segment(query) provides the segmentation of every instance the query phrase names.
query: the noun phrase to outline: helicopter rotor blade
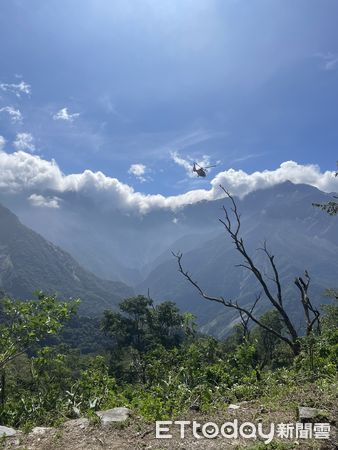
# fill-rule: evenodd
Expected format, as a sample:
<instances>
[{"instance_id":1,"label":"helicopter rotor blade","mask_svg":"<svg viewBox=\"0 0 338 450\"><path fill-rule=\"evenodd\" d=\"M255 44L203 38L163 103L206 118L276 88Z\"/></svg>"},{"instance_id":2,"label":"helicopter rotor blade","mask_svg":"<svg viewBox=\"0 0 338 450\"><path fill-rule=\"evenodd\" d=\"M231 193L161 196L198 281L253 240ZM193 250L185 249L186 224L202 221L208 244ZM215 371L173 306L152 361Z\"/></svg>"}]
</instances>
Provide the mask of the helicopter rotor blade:
<instances>
[{"instance_id":1,"label":"helicopter rotor blade","mask_svg":"<svg viewBox=\"0 0 338 450\"><path fill-rule=\"evenodd\" d=\"M218 166L216 165L212 165L204 167L204 169L212 168Z\"/></svg>"}]
</instances>

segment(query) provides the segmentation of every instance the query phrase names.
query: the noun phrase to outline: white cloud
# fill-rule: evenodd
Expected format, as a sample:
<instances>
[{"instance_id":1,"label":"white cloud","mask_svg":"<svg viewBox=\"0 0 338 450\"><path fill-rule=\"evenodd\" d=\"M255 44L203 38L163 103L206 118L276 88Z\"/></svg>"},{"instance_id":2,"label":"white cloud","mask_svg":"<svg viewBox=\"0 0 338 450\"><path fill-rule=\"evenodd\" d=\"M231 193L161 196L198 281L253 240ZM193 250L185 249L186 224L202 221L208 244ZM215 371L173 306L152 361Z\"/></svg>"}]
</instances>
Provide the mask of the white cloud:
<instances>
[{"instance_id":1,"label":"white cloud","mask_svg":"<svg viewBox=\"0 0 338 450\"><path fill-rule=\"evenodd\" d=\"M28 198L29 202L34 206L37 207L58 208L60 207L60 200L57 196L51 197L44 197L43 195L35 194L31 194Z\"/></svg>"},{"instance_id":2,"label":"white cloud","mask_svg":"<svg viewBox=\"0 0 338 450\"><path fill-rule=\"evenodd\" d=\"M145 174L146 170L146 166L142 164L132 164L129 169L128 172L128 173L132 174L136 176L140 176Z\"/></svg>"},{"instance_id":3,"label":"white cloud","mask_svg":"<svg viewBox=\"0 0 338 450\"><path fill-rule=\"evenodd\" d=\"M321 172L318 165L302 165L292 161L283 162L276 170L266 170L261 172L247 173L241 170L230 169L219 173L210 181L210 188L192 190L180 195L166 197L160 194L148 195L135 191L132 187L119 181L118 179L109 177L100 172L94 172L87 170L81 173L67 175L63 174L55 161L47 161L38 156L21 151L10 154L3 151L0 154L0 190L15 193L22 193L42 195L51 190L61 197L64 192L79 192L94 199L98 203L100 203L124 210L145 213L154 209L167 208L174 211L188 204L192 204L202 200L213 200L224 196L218 184L221 184L234 194L242 197L252 191L272 186L288 180L294 183L303 183L312 185L326 192L338 191L338 180L331 171Z\"/></svg>"},{"instance_id":4,"label":"white cloud","mask_svg":"<svg viewBox=\"0 0 338 450\"><path fill-rule=\"evenodd\" d=\"M19 109L15 109L15 108L11 106L8 106L0 108L0 113L4 112L8 114L10 117L11 122L14 123L22 122L22 115Z\"/></svg>"},{"instance_id":5,"label":"white cloud","mask_svg":"<svg viewBox=\"0 0 338 450\"><path fill-rule=\"evenodd\" d=\"M53 119L56 120L60 120L65 121L72 122L81 115L79 114L81 113L72 113L72 114L68 112L68 108L66 107L63 108L58 111L58 112L53 115Z\"/></svg>"},{"instance_id":6,"label":"white cloud","mask_svg":"<svg viewBox=\"0 0 338 450\"><path fill-rule=\"evenodd\" d=\"M325 192L332 192L338 190L338 179L333 177L334 172L328 171L322 173L318 165L313 164L303 165L293 161L286 161L281 164L279 168L272 170L257 171L249 174L241 170L230 169L226 171L218 173L210 183L214 188L220 184L231 191L235 195L242 197L255 190L269 187L286 181L290 181L296 184L308 184L316 187Z\"/></svg>"},{"instance_id":7,"label":"white cloud","mask_svg":"<svg viewBox=\"0 0 338 450\"><path fill-rule=\"evenodd\" d=\"M27 95L31 94L31 86L27 83L25 81L21 81L21 82L17 84L13 83L9 84L5 83L0 83L0 89L6 92L10 92L14 93L17 97L21 97L21 94L27 94Z\"/></svg>"},{"instance_id":8,"label":"white cloud","mask_svg":"<svg viewBox=\"0 0 338 450\"><path fill-rule=\"evenodd\" d=\"M147 178L145 176L146 173L148 169L147 168L144 164L136 163L137 164L132 164L129 168L128 173L135 176L139 181L143 182L147 181Z\"/></svg>"},{"instance_id":9,"label":"white cloud","mask_svg":"<svg viewBox=\"0 0 338 450\"><path fill-rule=\"evenodd\" d=\"M14 146L17 150L33 152L34 154L35 150L35 147L34 140L33 136L29 133L28 133L22 132L24 133L17 133L15 141L13 142Z\"/></svg>"},{"instance_id":10,"label":"white cloud","mask_svg":"<svg viewBox=\"0 0 338 450\"><path fill-rule=\"evenodd\" d=\"M4 137L1 135L0 136L0 151L2 151L4 149L6 141Z\"/></svg>"},{"instance_id":11,"label":"white cloud","mask_svg":"<svg viewBox=\"0 0 338 450\"><path fill-rule=\"evenodd\" d=\"M178 165L184 168L189 175L191 175L192 169L192 163L189 159L189 161L183 158L175 151L170 154L172 160Z\"/></svg>"}]
</instances>

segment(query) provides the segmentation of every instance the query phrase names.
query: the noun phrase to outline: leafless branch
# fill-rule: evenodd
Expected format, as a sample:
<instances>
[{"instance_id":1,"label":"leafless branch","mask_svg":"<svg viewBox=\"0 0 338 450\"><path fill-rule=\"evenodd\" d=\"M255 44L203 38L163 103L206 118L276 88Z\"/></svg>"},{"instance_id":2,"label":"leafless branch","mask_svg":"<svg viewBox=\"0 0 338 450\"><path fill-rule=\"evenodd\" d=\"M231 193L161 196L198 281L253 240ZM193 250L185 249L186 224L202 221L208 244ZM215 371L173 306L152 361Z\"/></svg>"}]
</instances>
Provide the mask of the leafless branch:
<instances>
[{"instance_id":1,"label":"leafless branch","mask_svg":"<svg viewBox=\"0 0 338 450\"><path fill-rule=\"evenodd\" d=\"M255 323L270 333L274 335L288 344L293 349L295 344L292 340L265 324L259 319L253 315L253 309L248 309L241 306L236 301L235 303L231 300L225 300L222 296L218 297L212 296L204 292L196 281L192 280L192 279L188 272L183 268L182 261L183 253L176 253L172 252L173 256L177 259L179 271L196 289L203 298L207 300L219 303L226 307L235 309L240 312L246 315ZM255 301L256 305L260 298L260 295Z\"/></svg>"},{"instance_id":2,"label":"leafless branch","mask_svg":"<svg viewBox=\"0 0 338 450\"><path fill-rule=\"evenodd\" d=\"M264 241L264 246L259 250L262 250L266 255L267 256L273 271L274 276L271 280L275 282L277 289L277 296L278 302L281 307L283 307L282 291L280 279L278 270L274 261L274 255L271 254L268 250L266 241Z\"/></svg>"},{"instance_id":3,"label":"leafless branch","mask_svg":"<svg viewBox=\"0 0 338 450\"><path fill-rule=\"evenodd\" d=\"M264 323L254 315L254 309L262 295L257 297L251 309L240 306L237 301L228 300L221 296L212 296L202 290L198 282L192 279L191 275L183 268L182 261L182 253L172 253L177 259L179 271L204 299L221 304L226 307L235 309L239 312L243 327L247 330L249 320L251 320L259 326L288 344L297 355L300 351L299 336L297 331L284 307L283 302L282 287L279 272L275 260L275 256L268 250L266 241L261 249L268 258L273 275L272 277L263 274L250 255L247 250L243 239L240 235L241 225L241 217L238 211L237 205L232 195L222 186L220 186L226 196L230 201L231 205L229 209L223 206L224 218L219 220L222 224L234 244L237 251L242 255L244 261L236 266L242 267L251 272L255 277L261 287L263 292L271 304L277 311L289 335L287 336L275 330ZM300 277L296 279L295 283L301 294L301 300L306 318L308 333L312 331L315 324L320 326L319 313L313 306L310 301L308 295L308 289L310 282L310 278L307 272L305 272L305 281ZM273 281L276 289L274 292L267 280Z\"/></svg>"},{"instance_id":4,"label":"leafless branch","mask_svg":"<svg viewBox=\"0 0 338 450\"><path fill-rule=\"evenodd\" d=\"M233 229L228 211L224 206L225 220L219 219L224 226L227 232L230 236L237 250L243 257L245 262L240 265L253 273L253 274L262 288L266 296L274 308L279 312L280 316L292 338L292 341L296 342L298 338L298 334L283 306L281 285L277 268L274 260L274 256L267 251L266 243L263 249L269 260L274 274L274 279L277 289L276 295L272 292L260 269L256 265L247 250L242 237L239 236L240 227L241 227L240 215L238 211L236 203L233 197L227 190L220 186L230 201L232 206L231 209L234 215L235 225Z\"/></svg>"},{"instance_id":5,"label":"leafless branch","mask_svg":"<svg viewBox=\"0 0 338 450\"><path fill-rule=\"evenodd\" d=\"M307 271L305 271L305 280L301 277L295 278L295 284L299 290L301 297L301 301L303 308L307 326L307 333L308 335L312 333L315 324L317 323L317 329L320 333L320 319L319 321L320 314L318 310L313 306L311 302L308 294L308 290L311 280L309 275Z\"/></svg>"}]
</instances>

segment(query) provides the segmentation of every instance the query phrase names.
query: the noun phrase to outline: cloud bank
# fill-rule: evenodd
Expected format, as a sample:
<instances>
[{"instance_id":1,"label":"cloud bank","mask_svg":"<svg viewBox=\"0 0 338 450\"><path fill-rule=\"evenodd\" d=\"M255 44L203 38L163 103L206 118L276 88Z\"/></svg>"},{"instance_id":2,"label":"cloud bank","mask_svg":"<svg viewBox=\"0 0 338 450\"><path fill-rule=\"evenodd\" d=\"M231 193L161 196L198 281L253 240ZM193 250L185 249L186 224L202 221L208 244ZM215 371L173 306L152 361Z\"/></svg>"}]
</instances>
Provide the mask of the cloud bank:
<instances>
[{"instance_id":1,"label":"cloud bank","mask_svg":"<svg viewBox=\"0 0 338 450\"><path fill-rule=\"evenodd\" d=\"M255 190L270 187L288 180L294 183L302 183L314 186L325 192L338 191L338 180L331 171L321 172L319 166L311 164L307 165L302 165L292 161L283 162L278 169L259 171L250 174L240 170L230 169L219 173L211 180L209 189L196 189L176 196L150 195L135 191L132 187L102 173L89 170L76 174L65 175L54 160L50 161L45 160L38 156L20 150L10 154L0 150L0 192L21 193L27 194L31 202L40 202L42 207L43 200L55 200L55 197L50 197L46 192L53 191L53 195L61 197L64 192L77 192L93 198L96 202L124 210L138 212L142 214L155 209L167 208L174 211L186 205L191 204L204 200L213 200L223 197L222 192L219 187L220 183L233 194L242 197ZM58 207L60 202L56 201Z\"/></svg>"}]
</instances>

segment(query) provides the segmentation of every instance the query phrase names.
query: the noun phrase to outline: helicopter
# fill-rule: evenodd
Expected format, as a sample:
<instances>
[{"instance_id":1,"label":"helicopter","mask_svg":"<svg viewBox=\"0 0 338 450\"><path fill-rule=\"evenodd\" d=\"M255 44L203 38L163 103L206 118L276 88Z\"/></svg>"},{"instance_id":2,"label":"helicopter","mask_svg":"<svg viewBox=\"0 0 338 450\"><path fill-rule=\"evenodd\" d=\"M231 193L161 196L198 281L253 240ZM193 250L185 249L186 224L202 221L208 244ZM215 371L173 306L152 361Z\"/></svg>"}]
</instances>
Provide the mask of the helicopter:
<instances>
[{"instance_id":1,"label":"helicopter","mask_svg":"<svg viewBox=\"0 0 338 450\"><path fill-rule=\"evenodd\" d=\"M197 173L197 176L200 177L206 177L207 171L207 169L214 167L216 167L216 165L214 165L203 167L198 164L199 163L194 162L192 171Z\"/></svg>"}]
</instances>

